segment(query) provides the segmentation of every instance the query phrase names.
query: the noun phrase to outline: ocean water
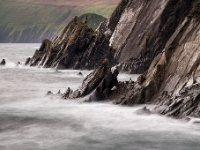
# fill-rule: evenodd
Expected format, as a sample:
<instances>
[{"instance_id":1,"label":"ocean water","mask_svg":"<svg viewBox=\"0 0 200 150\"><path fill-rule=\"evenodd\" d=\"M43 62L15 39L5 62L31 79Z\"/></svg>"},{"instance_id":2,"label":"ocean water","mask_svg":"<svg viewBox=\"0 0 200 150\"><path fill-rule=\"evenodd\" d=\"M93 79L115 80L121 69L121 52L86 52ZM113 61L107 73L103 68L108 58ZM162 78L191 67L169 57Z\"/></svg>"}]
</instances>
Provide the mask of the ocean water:
<instances>
[{"instance_id":1,"label":"ocean water","mask_svg":"<svg viewBox=\"0 0 200 150\"><path fill-rule=\"evenodd\" d=\"M7 62L6 66L0 66L0 150L200 150L200 125L185 122L157 115L144 116L138 115L134 112L143 106L127 107L114 105L110 102L98 103L82 103L81 100L64 100L57 97L51 97L45 96L48 90L56 93L60 89L62 93L69 87L76 89L81 83L84 77L78 76L79 70L65 70L58 73L53 69L47 69L35 67L29 67L21 65L15 66L19 60L22 64L28 56L32 56L36 48L39 48L40 44L0 44L0 61L4 58ZM120 74L119 80L136 80L137 76L133 75ZM92 71L85 70L80 72L85 76Z\"/></svg>"}]
</instances>

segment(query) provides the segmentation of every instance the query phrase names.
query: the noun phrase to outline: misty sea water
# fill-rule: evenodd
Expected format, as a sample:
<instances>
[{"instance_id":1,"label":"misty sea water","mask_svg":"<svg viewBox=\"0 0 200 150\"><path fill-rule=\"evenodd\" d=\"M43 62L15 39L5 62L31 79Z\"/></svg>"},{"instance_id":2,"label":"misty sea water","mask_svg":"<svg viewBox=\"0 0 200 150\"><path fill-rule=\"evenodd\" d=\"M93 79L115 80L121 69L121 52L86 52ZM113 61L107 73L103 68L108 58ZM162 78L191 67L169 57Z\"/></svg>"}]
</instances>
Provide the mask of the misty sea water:
<instances>
[{"instance_id":1,"label":"misty sea water","mask_svg":"<svg viewBox=\"0 0 200 150\"><path fill-rule=\"evenodd\" d=\"M129 107L114 105L110 102L98 103L82 103L81 99L75 100L64 100L56 96L52 97L46 96L47 91L51 91L56 94L60 89L63 93L69 87L75 89L80 86L85 76L92 72L87 70L81 70L83 77L77 75L80 70L63 70L59 73L52 69L47 69L35 67L31 67L15 64L20 61L22 65L28 57L34 54L35 49L39 48L40 44L0 44L0 61L6 58L6 66L0 66L0 150L200 150L200 125L185 122L157 115L143 116L134 112L143 106ZM119 80L136 80L138 76L134 75L119 74Z\"/></svg>"}]
</instances>

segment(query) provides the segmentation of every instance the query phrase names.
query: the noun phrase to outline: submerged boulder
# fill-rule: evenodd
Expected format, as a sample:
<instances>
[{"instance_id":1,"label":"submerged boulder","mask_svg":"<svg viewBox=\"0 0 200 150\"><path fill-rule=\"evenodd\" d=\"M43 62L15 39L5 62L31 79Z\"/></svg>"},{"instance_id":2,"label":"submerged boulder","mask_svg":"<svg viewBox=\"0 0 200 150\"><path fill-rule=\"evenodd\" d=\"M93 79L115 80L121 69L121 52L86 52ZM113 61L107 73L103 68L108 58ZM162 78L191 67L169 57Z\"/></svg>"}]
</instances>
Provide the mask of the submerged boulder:
<instances>
[{"instance_id":1,"label":"submerged boulder","mask_svg":"<svg viewBox=\"0 0 200 150\"><path fill-rule=\"evenodd\" d=\"M77 76L78 75L79 76L83 76L82 72L78 72Z\"/></svg>"},{"instance_id":2,"label":"submerged boulder","mask_svg":"<svg viewBox=\"0 0 200 150\"><path fill-rule=\"evenodd\" d=\"M51 91L49 91L45 94L48 96L53 95L53 92Z\"/></svg>"},{"instance_id":3,"label":"submerged boulder","mask_svg":"<svg viewBox=\"0 0 200 150\"><path fill-rule=\"evenodd\" d=\"M151 115L153 113L149 110L151 109L148 109L146 106L136 111L136 114L141 115Z\"/></svg>"},{"instance_id":4,"label":"submerged boulder","mask_svg":"<svg viewBox=\"0 0 200 150\"><path fill-rule=\"evenodd\" d=\"M0 65L5 65L6 63L5 59L2 59L1 63L0 61Z\"/></svg>"}]
</instances>

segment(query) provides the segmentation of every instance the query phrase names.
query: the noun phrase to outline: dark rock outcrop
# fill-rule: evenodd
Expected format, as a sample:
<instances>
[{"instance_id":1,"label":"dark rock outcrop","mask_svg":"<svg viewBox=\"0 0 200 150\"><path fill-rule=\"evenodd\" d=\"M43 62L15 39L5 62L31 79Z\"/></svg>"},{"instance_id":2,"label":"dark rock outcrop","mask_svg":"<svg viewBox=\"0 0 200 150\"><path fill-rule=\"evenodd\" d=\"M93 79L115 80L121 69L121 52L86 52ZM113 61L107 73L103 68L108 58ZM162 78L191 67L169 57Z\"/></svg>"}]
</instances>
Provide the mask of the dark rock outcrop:
<instances>
[{"instance_id":1,"label":"dark rock outcrop","mask_svg":"<svg viewBox=\"0 0 200 150\"><path fill-rule=\"evenodd\" d=\"M82 72L80 72L76 75L80 76L83 76Z\"/></svg>"},{"instance_id":2,"label":"dark rock outcrop","mask_svg":"<svg viewBox=\"0 0 200 150\"><path fill-rule=\"evenodd\" d=\"M110 67L108 59L105 59L99 67L94 71L87 76L84 80L82 84L78 89L73 92L70 88L68 88L63 97L72 99L82 97L89 95L90 95L89 100L86 101L98 101L108 99L111 93L112 89L118 82L117 77L119 72L118 71L115 67L113 68Z\"/></svg>"},{"instance_id":3,"label":"dark rock outcrop","mask_svg":"<svg viewBox=\"0 0 200 150\"><path fill-rule=\"evenodd\" d=\"M29 57L28 57L25 62L25 65L28 65L30 62L31 58Z\"/></svg>"},{"instance_id":4,"label":"dark rock outcrop","mask_svg":"<svg viewBox=\"0 0 200 150\"><path fill-rule=\"evenodd\" d=\"M46 95L49 96L54 94L50 91L48 91Z\"/></svg>"},{"instance_id":5,"label":"dark rock outcrop","mask_svg":"<svg viewBox=\"0 0 200 150\"><path fill-rule=\"evenodd\" d=\"M0 65L2 65L2 66L6 64L6 63L5 59L2 59L1 63L0 61Z\"/></svg>"},{"instance_id":6,"label":"dark rock outcrop","mask_svg":"<svg viewBox=\"0 0 200 150\"><path fill-rule=\"evenodd\" d=\"M123 12L122 10L119 21L116 26L110 40L110 45L115 51L114 57L121 65L121 70L131 73L142 73L146 71L149 67L152 61L163 49L171 36L175 31L178 26L182 22L189 12L193 2L188 0L134 0L124 1L122 2L127 2L129 3L124 6L125 7ZM112 18L109 20L112 21ZM114 22L110 23L113 24Z\"/></svg>"},{"instance_id":7,"label":"dark rock outcrop","mask_svg":"<svg viewBox=\"0 0 200 150\"><path fill-rule=\"evenodd\" d=\"M113 56L109 47L109 41L104 34L102 34L99 30L101 30L101 26L100 26L98 31L93 31L92 29L87 26L87 18L82 21L78 21L76 16L66 27L63 31L60 36L56 37L53 41L47 40L47 39L42 42L40 49L36 51L34 55L31 59L29 63L32 66L40 65L44 67L55 67L58 69L65 69L69 68L74 69L90 69L97 68L105 58L109 58L109 59L113 65Z\"/></svg>"}]
</instances>

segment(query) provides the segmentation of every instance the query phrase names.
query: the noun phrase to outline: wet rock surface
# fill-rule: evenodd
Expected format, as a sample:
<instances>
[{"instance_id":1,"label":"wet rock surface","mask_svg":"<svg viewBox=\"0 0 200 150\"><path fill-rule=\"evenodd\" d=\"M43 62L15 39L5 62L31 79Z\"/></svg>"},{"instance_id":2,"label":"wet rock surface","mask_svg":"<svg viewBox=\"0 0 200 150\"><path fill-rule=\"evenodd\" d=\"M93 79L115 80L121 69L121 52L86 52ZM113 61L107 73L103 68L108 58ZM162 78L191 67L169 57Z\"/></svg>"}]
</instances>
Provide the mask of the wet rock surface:
<instances>
[{"instance_id":1,"label":"wet rock surface","mask_svg":"<svg viewBox=\"0 0 200 150\"><path fill-rule=\"evenodd\" d=\"M28 65L30 62L31 58L29 57L28 57L25 62L25 65Z\"/></svg>"},{"instance_id":2,"label":"wet rock surface","mask_svg":"<svg viewBox=\"0 0 200 150\"><path fill-rule=\"evenodd\" d=\"M92 101L99 101L103 100L108 99L111 94L112 90L112 89L118 82L117 77L119 73L117 69L116 68L112 69L110 66L108 59L105 59L99 67L91 73L84 79L82 84L77 90L73 91L72 91L69 87L65 93L64 92L63 98L68 99L73 99L83 97L89 95L90 95L89 99L87 100L85 100L89 102Z\"/></svg>"}]
</instances>

